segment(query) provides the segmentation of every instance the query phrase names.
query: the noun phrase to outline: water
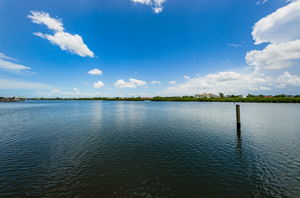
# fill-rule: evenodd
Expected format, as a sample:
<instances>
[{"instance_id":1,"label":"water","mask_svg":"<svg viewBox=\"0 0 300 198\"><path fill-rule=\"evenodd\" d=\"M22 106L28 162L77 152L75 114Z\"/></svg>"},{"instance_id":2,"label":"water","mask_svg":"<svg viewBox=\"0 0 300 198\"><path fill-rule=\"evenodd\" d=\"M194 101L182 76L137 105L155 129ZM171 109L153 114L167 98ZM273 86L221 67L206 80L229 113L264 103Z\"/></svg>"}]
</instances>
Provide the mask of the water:
<instances>
[{"instance_id":1,"label":"water","mask_svg":"<svg viewBox=\"0 0 300 198\"><path fill-rule=\"evenodd\" d=\"M300 197L300 104L241 104L242 134L241 140L236 137L235 124L235 107L233 103L189 103L167 102L127 102L105 101L28 101L17 103L0 103L0 197L150 197L177 197L181 198L212 197Z\"/></svg>"}]
</instances>

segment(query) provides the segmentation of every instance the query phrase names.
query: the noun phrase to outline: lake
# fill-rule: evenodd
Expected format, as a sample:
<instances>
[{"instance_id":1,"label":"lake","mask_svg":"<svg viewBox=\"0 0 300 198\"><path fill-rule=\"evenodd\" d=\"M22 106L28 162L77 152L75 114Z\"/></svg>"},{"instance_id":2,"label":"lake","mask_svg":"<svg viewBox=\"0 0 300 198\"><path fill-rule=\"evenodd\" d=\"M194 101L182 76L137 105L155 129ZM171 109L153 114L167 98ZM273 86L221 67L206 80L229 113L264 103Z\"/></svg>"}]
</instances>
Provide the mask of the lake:
<instances>
[{"instance_id":1,"label":"lake","mask_svg":"<svg viewBox=\"0 0 300 198\"><path fill-rule=\"evenodd\" d=\"M177 197L181 198L216 197L300 197L300 104L275 104L241 103L242 133L241 138L236 137L235 103L191 103L169 102L129 102L107 101L26 101L17 103L0 103L0 197L148 197Z\"/></svg>"}]
</instances>

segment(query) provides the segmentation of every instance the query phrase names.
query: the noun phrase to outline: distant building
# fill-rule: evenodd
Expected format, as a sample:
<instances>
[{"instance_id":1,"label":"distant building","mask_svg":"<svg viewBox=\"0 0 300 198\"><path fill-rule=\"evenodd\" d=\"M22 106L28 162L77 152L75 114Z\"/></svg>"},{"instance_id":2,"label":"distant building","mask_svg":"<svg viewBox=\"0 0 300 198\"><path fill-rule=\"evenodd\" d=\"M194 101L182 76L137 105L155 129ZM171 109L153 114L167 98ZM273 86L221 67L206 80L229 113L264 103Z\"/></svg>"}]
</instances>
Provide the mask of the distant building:
<instances>
[{"instance_id":1,"label":"distant building","mask_svg":"<svg viewBox=\"0 0 300 198\"><path fill-rule=\"evenodd\" d=\"M205 93L201 94L197 94L196 93L195 98L221 98L219 96L212 94L208 93Z\"/></svg>"},{"instance_id":2,"label":"distant building","mask_svg":"<svg viewBox=\"0 0 300 198\"><path fill-rule=\"evenodd\" d=\"M149 100L154 98L152 97L143 97L140 99L144 99Z\"/></svg>"},{"instance_id":3,"label":"distant building","mask_svg":"<svg viewBox=\"0 0 300 198\"><path fill-rule=\"evenodd\" d=\"M26 99L24 98L9 97L0 97L0 102L14 102L23 101Z\"/></svg>"}]
</instances>

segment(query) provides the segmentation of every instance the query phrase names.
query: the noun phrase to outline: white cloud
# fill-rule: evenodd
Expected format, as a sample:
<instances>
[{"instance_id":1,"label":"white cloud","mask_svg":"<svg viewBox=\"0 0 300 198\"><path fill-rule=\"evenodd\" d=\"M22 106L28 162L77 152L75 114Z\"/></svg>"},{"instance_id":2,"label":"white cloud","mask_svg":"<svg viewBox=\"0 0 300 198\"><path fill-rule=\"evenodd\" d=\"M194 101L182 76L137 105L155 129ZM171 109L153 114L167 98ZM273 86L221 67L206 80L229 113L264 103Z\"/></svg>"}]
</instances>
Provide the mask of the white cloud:
<instances>
[{"instance_id":1,"label":"white cloud","mask_svg":"<svg viewBox=\"0 0 300 198\"><path fill-rule=\"evenodd\" d=\"M241 44L230 43L226 45L229 47L241 47Z\"/></svg>"},{"instance_id":2,"label":"white cloud","mask_svg":"<svg viewBox=\"0 0 300 198\"><path fill-rule=\"evenodd\" d=\"M274 77L268 76L261 72L257 69L253 70L253 71L246 73L233 72L233 71L209 74L205 76L201 77L192 78L181 84L171 87L169 87L163 92L167 95L194 95L198 93L204 93L204 92L217 94L221 92L227 94L235 94L246 93L250 91L263 91L286 87L287 86L300 86L300 77L296 75L292 75L288 72L284 72L283 74L278 77Z\"/></svg>"},{"instance_id":3,"label":"white cloud","mask_svg":"<svg viewBox=\"0 0 300 198\"><path fill-rule=\"evenodd\" d=\"M178 82L174 81L169 81L169 84L176 84Z\"/></svg>"},{"instance_id":4,"label":"white cloud","mask_svg":"<svg viewBox=\"0 0 300 198\"><path fill-rule=\"evenodd\" d=\"M263 18L256 23L253 28L252 34L255 44L260 44L265 42L269 43L264 49L260 50L255 50L251 51L246 54L246 62L250 65L266 69L280 69L296 65L300 63L300 0L295 1L295 0L290 3L284 7L280 8L271 14Z\"/></svg>"},{"instance_id":5,"label":"white cloud","mask_svg":"<svg viewBox=\"0 0 300 198\"><path fill-rule=\"evenodd\" d=\"M300 1L295 1L277 10L271 14L265 17L260 20L254 25L252 34L254 41L255 39L255 44L260 44L264 42L278 43L281 42L294 40L299 39L300 31L299 24L300 26Z\"/></svg>"},{"instance_id":6,"label":"white cloud","mask_svg":"<svg viewBox=\"0 0 300 198\"><path fill-rule=\"evenodd\" d=\"M31 15L27 15L29 16L27 17L31 19L33 23L39 24L43 24L47 26L50 29L56 31L64 31L63 23L62 23L61 19L57 19L50 17L51 16L47 13L42 11L41 12L35 11L31 11Z\"/></svg>"},{"instance_id":7,"label":"white cloud","mask_svg":"<svg viewBox=\"0 0 300 198\"><path fill-rule=\"evenodd\" d=\"M186 75L182 76L184 77L184 79L188 80L192 79L188 76Z\"/></svg>"},{"instance_id":8,"label":"white cloud","mask_svg":"<svg viewBox=\"0 0 300 198\"><path fill-rule=\"evenodd\" d=\"M153 9L156 14L157 14L163 11L163 7L161 6L159 7L154 7Z\"/></svg>"},{"instance_id":9,"label":"white cloud","mask_svg":"<svg viewBox=\"0 0 300 198\"><path fill-rule=\"evenodd\" d=\"M71 34L66 32L57 32L53 35L47 34L43 34L39 32L37 32L33 34L35 35L45 39L49 40L52 44L57 45L61 48L61 50L69 51L70 53L74 53L78 55L83 57L87 56L94 57L94 53L90 50L89 49L86 44L85 45L81 36L76 34L74 35Z\"/></svg>"},{"instance_id":10,"label":"white cloud","mask_svg":"<svg viewBox=\"0 0 300 198\"><path fill-rule=\"evenodd\" d=\"M300 40L294 40L296 41L292 41L276 43L269 44L267 47L262 50L253 50L247 53L246 56L246 62L250 65L266 69L280 69L284 68L298 64L300 64Z\"/></svg>"},{"instance_id":11,"label":"white cloud","mask_svg":"<svg viewBox=\"0 0 300 198\"><path fill-rule=\"evenodd\" d=\"M295 65L300 64L300 0L294 1L283 7L277 10L273 13L263 18L254 25L252 34L255 44L268 43L266 47L261 50L255 50L251 51L246 54L246 61L249 65L254 66L252 70L244 72L236 72L232 71L215 73L204 76L198 76L194 78L184 77L187 81L183 83L168 87L163 93L167 95L192 95L205 92L217 94L221 92L228 94L246 94L249 92L283 90L289 86L295 86L300 87L300 76L291 73L287 71L278 76L270 76L265 74L262 69L280 69ZM262 3L266 3L266 1L261 1ZM235 45L228 45L235 47Z\"/></svg>"},{"instance_id":12,"label":"white cloud","mask_svg":"<svg viewBox=\"0 0 300 198\"><path fill-rule=\"evenodd\" d=\"M29 70L32 68L19 64L18 64L11 62L17 59L15 59L10 57L5 55L6 54L0 53L0 69L2 69L10 71L16 71Z\"/></svg>"},{"instance_id":13,"label":"white cloud","mask_svg":"<svg viewBox=\"0 0 300 198\"><path fill-rule=\"evenodd\" d=\"M74 93L78 95L80 94L80 90L77 88L73 88Z\"/></svg>"},{"instance_id":14,"label":"white cloud","mask_svg":"<svg viewBox=\"0 0 300 198\"><path fill-rule=\"evenodd\" d=\"M139 3L151 6L154 12L158 14L159 13L163 11L163 6L162 6L165 1L166 3L166 0L130 0L135 3Z\"/></svg>"},{"instance_id":15,"label":"white cloud","mask_svg":"<svg viewBox=\"0 0 300 198\"><path fill-rule=\"evenodd\" d=\"M0 67L1 69L10 70L19 71L24 70L28 70L32 68L23 65L17 64L7 61L0 59Z\"/></svg>"},{"instance_id":16,"label":"white cloud","mask_svg":"<svg viewBox=\"0 0 300 198\"><path fill-rule=\"evenodd\" d=\"M279 76L276 80L278 84L278 87L283 88L287 87L288 86L299 86L300 84L300 77L296 75L292 75L288 72L284 72L281 76Z\"/></svg>"},{"instance_id":17,"label":"white cloud","mask_svg":"<svg viewBox=\"0 0 300 198\"><path fill-rule=\"evenodd\" d=\"M0 89L11 90L16 90L20 89L25 90L31 90L44 89L48 89L52 87L50 86L45 84L33 82L23 81L8 79L0 79Z\"/></svg>"},{"instance_id":18,"label":"white cloud","mask_svg":"<svg viewBox=\"0 0 300 198\"><path fill-rule=\"evenodd\" d=\"M16 59L8 56L3 53L0 52L0 59L4 59L9 60L16 61Z\"/></svg>"},{"instance_id":19,"label":"white cloud","mask_svg":"<svg viewBox=\"0 0 300 198\"><path fill-rule=\"evenodd\" d=\"M158 81L155 80L150 83L151 84L153 85L158 84L162 84L160 83L162 82Z\"/></svg>"},{"instance_id":20,"label":"white cloud","mask_svg":"<svg viewBox=\"0 0 300 198\"><path fill-rule=\"evenodd\" d=\"M94 83L94 88L100 88L104 87L104 83L100 81L98 81Z\"/></svg>"},{"instance_id":21,"label":"white cloud","mask_svg":"<svg viewBox=\"0 0 300 198\"><path fill-rule=\"evenodd\" d=\"M114 84L115 87L120 88L137 88L139 86L146 86L147 84L147 82L141 80L130 78L128 82L125 81L121 79L116 81Z\"/></svg>"},{"instance_id":22,"label":"white cloud","mask_svg":"<svg viewBox=\"0 0 300 198\"><path fill-rule=\"evenodd\" d=\"M83 57L87 56L94 57L94 53L90 50L84 42L81 36L77 34L74 34L74 35L64 31L63 25L60 19L51 18L48 13L35 11L31 11L31 15L28 15L28 18L32 19L32 23L42 24L46 25L48 28L54 31L54 34L44 34L40 32L35 32L34 35L48 40L53 44L58 46L63 50L68 51L71 53L73 53Z\"/></svg>"},{"instance_id":23,"label":"white cloud","mask_svg":"<svg viewBox=\"0 0 300 198\"><path fill-rule=\"evenodd\" d=\"M88 70L88 74L95 75L101 75L104 73L100 70L95 68L96 69L93 69L89 71Z\"/></svg>"},{"instance_id":24,"label":"white cloud","mask_svg":"<svg viewBox=\"0 0 300 198\"><path fill-rule=\"evenodd\" d=\"M268 2L268 0L260 0L255 3L258 5L262 5Z\"/></svg>"},{"instance_id":25,"label":"white cloud","mask_svg":"<svg viewBox=\"0 0 300 198\"><path fill-rule=\"evenodd\" d=\"M58 97L63 96L73 96L81 94L78 91L80 90L74 90L74 87L72 91L65 91L60 89L54 88L56 89L53 89L47 92L37 92L37 95L40 96L49 96L47 97L52 96Z\"/></svg>"},{"instance_id":26,"label":"white cloud","mask_svg":"<svg viewBox=\"0 0 300 198\"><path fill-rule=\"evenodd\" d=\"M81 92L78 88L74 88L71 90L67 89L63 89L55 88L56 89L52 89L49 91L37 91L33 94L36 96L41 97L78 97L95 97L104 96L105 94L98 92Z\"/></svg>"}]
</instances>

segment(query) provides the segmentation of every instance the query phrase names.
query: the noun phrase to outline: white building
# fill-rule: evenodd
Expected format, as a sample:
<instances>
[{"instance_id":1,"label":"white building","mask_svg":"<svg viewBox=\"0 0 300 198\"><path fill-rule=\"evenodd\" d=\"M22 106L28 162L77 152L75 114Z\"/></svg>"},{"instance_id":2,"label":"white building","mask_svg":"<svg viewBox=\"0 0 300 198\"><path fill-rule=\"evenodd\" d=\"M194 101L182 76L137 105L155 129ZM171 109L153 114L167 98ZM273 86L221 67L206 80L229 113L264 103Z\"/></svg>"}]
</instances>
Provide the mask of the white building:
<instances>
[{"instance_id":1,"label":"white building","mask_svg":"<svg viewBox=\"0 0 300 198\"><path fill-rule=\"evenodd\" d=\"M219 96L212 94L208 93L205 93L201 94L197 94L196 93L195 98L219 98Z\"/></svg>"}]
</instances>

